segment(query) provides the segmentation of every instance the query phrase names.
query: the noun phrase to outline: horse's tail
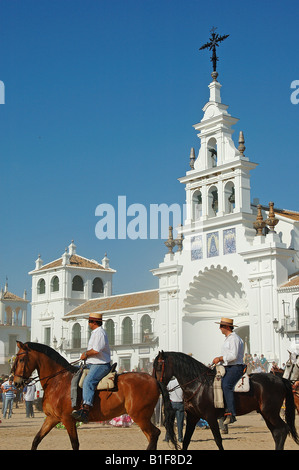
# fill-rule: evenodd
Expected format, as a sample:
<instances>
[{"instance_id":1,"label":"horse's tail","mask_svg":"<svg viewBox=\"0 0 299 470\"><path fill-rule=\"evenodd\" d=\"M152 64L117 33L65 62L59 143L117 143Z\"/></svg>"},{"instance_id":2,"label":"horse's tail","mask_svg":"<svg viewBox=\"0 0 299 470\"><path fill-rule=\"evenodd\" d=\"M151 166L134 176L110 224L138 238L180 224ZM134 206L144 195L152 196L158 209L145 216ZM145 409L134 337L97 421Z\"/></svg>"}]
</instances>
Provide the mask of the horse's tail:
<instances>
[{"instance_id":1,"label":"horse's tail","mask_svg":"<svg viewBox=\"0 0 299 470\"><path fill-rule=\"evenodd\" d=\"M286 390L285 409L285 416L286 422L289 428L289 432L291 435L294 441L299 445L299 438L295 425L295 418L296 410L292 388L292 385L290 381L286 379L282 378Z\"/></svg>"},{"instance_id":2,"label":"horse's tail","mask_svg":"<svg viewBox=\"0 0 299 470\"><path fill-rule=\"evenodd\" d=\"M167 435L172 443L175 447L176 450L178 450L178 446L176 437L174 429L175 411L172 407L172 406L167 388L162 382L157 382L161 391L163 400L164 408L164 424L166 429Z\"/></svg>"}]
</instances>

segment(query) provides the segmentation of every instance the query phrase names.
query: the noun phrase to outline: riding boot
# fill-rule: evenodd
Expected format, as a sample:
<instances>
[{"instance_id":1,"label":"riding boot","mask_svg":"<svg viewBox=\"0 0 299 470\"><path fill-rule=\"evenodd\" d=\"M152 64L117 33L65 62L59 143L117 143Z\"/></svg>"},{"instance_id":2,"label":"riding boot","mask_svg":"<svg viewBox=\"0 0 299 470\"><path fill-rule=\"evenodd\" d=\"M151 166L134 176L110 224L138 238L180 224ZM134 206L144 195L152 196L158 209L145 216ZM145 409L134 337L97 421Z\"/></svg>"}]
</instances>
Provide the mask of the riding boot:
<instances>
[{"instance_id":1,"label":"riding boot","mask_svg":"<svg viewBox=\"0 0 299 470\"><path fill-rule=\"evenodd\" d=\"M89 419L89 412L90 406L84 403L82 408L78 410L74 410L72 413L72 417L77 421L85 423L88 423Z\"/></svg>"},{"instance_id":2,"label":"riding boot","mask_svg":"<svg viewBox=\"0 0 299 470\"><path fill-rule=\"evenodd\" d=\"M235 422L236 422L236 417L230 413L225 413L225 420L223 421L223 425L226 425L231 424Z\"/></svg>"}]
</instances>

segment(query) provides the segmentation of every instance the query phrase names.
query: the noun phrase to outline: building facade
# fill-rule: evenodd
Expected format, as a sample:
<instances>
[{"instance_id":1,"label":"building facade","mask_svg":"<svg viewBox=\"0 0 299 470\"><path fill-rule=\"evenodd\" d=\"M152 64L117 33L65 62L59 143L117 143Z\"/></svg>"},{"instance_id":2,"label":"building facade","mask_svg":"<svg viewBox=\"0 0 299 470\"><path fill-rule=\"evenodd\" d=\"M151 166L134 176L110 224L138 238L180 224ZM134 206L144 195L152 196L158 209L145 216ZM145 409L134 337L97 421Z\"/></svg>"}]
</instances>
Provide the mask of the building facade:
<instances>
[{"instance_id":1,"label":"building facade","mask_svg":"<svg viewBox=\"0 0 299 470\"><path fill-rule=\"evenodd\" d=\"M201 362L208 363L219 353L222 339L215 323L222 317L233 317L239 335L243 338L248 352L265 355L268 360L285 361L288 357L288 349L296 349L299 339L298 320L299 294L298 290L299 252L299 213L276 209L271 201L268 206L261 206L256 199L251 204L250 183L251 174L256 166L245 154L245 144L243 132L239 134L238 148L232 138L233 126L238 121L227 112L228 106L221 103L220 84L215 78L209 86L210 97L203 109L203 118L194 127L200 140L200 148L196 159L193 147L190 154L190 169L180 180L186 191L186 218L176 241L171 235L166 243L169 249L162 263L152 273L159 278L160 306L158 320L159 341L161 349L181 351L194 354Z\"/></svg>"},{"instance_id":2,"label":"building facade","mask_svg":"<svg viewBox=\"0 0 299 470\"><path fill-rule=\"evenodd\" d=\"M27 325L27 309L29 301L27 299L27 294L25 290L22 298L8 290L8 284L6 283L4 289L1 289L0 296L0 375L5 374L9 374L14 356L17 348L16 341L18 340L24 342L28 341L30 337L30 329Z\"/></svg>"},{"instance_id":3,"label":"building facade","mask_svg":"<svg viewBox=\"0 0 299 470\"><path fill-rule=\"evenodd\" d=\"M233 126L239 121L228 113L228 106L221 102L221 85L215 76L209 86L209 100L204 107L201 121L193 126L200 140L198 157L192 147L190 155L190 168L180 180L186 190L186 217L182 226L178 228L178 237L174 241L171 227L169 238L165 243L169 250L163 260L152 272L157 279L158 288L152 291L136 292L116 296L112 295L112 270L106 255L101 264L77 255L73 242L59 260L44 265L39 257L32 273L32 340L46 343L56 348L71 361L78 359L87 345L89 335L87 319L91 312L103 312L105 327L108 333L114 361L127 370L147 368L160 349L191 353L200 361L208 364L218 355L223 341L216 324L222 316L233 318L239 335L244 339L247 353L263 355L270 361L285 362L288 357L288 349L299 353L299 212L277 209L273 202L263 205L251 197L250 182L257 165L246 154L244 135L241 131L236 145L233 139Z\"/></svg>"}]
</instances>

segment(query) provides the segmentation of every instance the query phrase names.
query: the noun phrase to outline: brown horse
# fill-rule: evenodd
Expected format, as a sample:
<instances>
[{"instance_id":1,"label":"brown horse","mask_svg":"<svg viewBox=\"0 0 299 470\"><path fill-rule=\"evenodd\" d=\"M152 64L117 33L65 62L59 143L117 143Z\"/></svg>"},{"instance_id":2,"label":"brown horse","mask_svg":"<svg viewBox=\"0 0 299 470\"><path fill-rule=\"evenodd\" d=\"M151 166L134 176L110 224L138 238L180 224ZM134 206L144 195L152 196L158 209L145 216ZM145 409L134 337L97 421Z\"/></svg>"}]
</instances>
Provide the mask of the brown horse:
<instances>
[{"instance_id":1,"label":"brown horse","mask_svg":"<svg viewBox=\"0 0 299 470\"><path fill-rule=\"evenodd\" d=\"M187 449L197 422L201 417L209 423L215 441L219 449L223 450L222 440L217 420L224 415L224 408L215 408L213 386L216 371L209 368L188 355L176 352L162 352L154 359L153 377L167 385L172 376L176 377L183 392L185 410L187 415L185 435L183 441L183 450ZM299 439L295 426L295 407L291 384L290 382L273 374L261 373L250 374L250 391L235 393L235 400L237 415L243 415L255 411L259 412L263 417L274 439L276 450L283 450L286 438L289 432L298 445ZM280 411L285 399L285 416L286 422L281 419Z\"/></svg>"},{"instance_id":2,"label":"brown horse","mask_svg":"<svg viewBox=\"0 0 299 470\"><path fill-rule=\"evenodd\" d=\"M54 350L46 345L31 342L25 343L17 342L19 349L12 370L15 385L20 386L31 381L30 377L33 371L37 370L40 382L44 390L43 407L46 418L41 428L35 437L32 444L32 450L35 450L43 438L61 421L66 427L73 450L79 450L79 442L77 433L76 422L72 416L71 393L71 383L74 373L79 371ZM159 429L152 424L151 419L161 391L163 396L166 415L165 425L170 435L171 440L175 446L176 442L172 424L168 430L168 423L173 423L173 412L167 391L165 386L161 386L153 377L145 373L135 373L118 374L117 391L96 391L94 403L90 413L89 421L105 421L126 413L131 417L144 433L148 441L147 450L155 450L160 433Z\"/></svg>"}]
</instances>

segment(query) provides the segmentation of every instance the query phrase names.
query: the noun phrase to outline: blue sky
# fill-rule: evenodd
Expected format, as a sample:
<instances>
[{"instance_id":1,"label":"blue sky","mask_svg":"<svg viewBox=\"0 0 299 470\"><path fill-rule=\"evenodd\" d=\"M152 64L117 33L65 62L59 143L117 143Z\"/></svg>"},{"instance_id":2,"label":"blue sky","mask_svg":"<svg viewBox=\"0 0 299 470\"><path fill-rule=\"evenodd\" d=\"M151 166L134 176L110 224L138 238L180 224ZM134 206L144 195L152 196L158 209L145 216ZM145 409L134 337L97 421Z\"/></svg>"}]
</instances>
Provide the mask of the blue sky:
<instances>
[{"instance_id":1,"label":"blue sky","mask_svg":"<svg viewBox=\"0 0 299 470\"><path fill-rule=\"evenodd\" d=\"M102 203L116 204L118 195L126 195L128 204L184 204L185 188L177 181L189 168L190 147L199 148L199 141L192 126L202 119L202 108L208 100L211 68L210 52L197 50L209 39L211 27L216 26L218 33L231 35L217 50L219 56L218 69L223 103L227 104L231 115L240 119L235 127L234 140L243 129L247 156L259 165L251 176L251 198L258 197L265 205L272 199L277 207L298 210L298 126L299 106L291 103L291 82L299 79L299 36L298 21L299 5L297 1L238 1L159 0L0 0L0 79L5 83L5 105L0 105L1 206L0 259L0 286L4 286L7 275L10 290L20 296L26 288L31 299L31 279L28 275L39 253L45 263L59 257L74 238L78 254L101 261L106 251L112 267L117 270L114 280L114 294L157 287L157 279L148 271L158 266L166 251L163 240L99 240L95 235L95 208Z\"/></svg>"}]
</instances>

